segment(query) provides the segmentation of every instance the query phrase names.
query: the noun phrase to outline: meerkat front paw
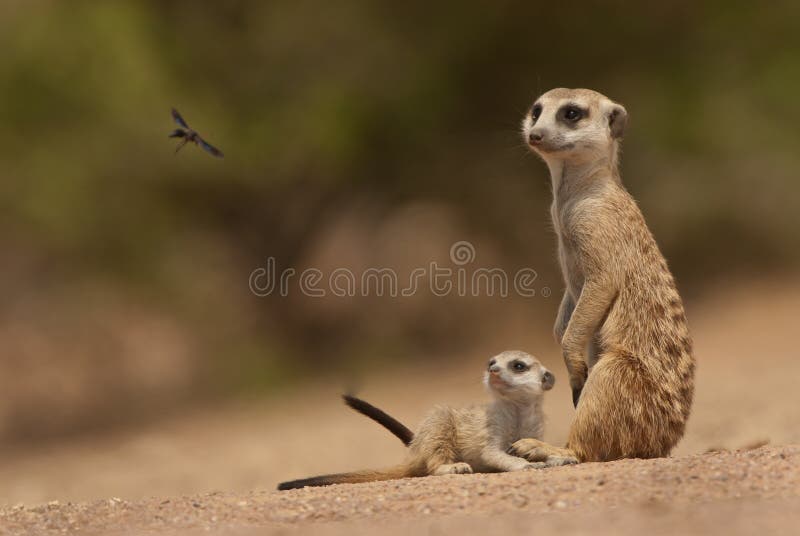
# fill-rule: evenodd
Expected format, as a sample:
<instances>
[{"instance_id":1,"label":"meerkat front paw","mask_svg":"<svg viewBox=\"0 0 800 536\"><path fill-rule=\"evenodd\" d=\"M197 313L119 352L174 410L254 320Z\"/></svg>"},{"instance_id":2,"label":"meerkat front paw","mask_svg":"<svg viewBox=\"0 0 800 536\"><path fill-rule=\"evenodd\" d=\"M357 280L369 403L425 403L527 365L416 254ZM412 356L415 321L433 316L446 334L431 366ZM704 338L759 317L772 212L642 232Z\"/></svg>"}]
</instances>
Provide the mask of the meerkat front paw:
<instances>
[{"instance_id":1,"label":"meerkat front paw","mask_svg":"<svg viewBox=\"0 0 800 536\"><path fill-rule=\"evenodd\" d=\"M575 374L570 376L570 384L572 392L573 405L576 409L579 402L580 397L586 381L586 375Z\"/></svg>"},{"instance_id":2,"label":"meerkat front paw","mask_svg":"<svg viewBox=\"0 0 800 536\"><path fill-rule=\"evenodd\" d=\"M433 473L434 475L438 476L450 474L469 474L474 473L470 465L464 462L458 462L456 463L440 465Z\"/></svg>"},{"instance_id":3,"label":"meerkat front paw","mask_svg":"<svg viewBox=\"0 0 800 536\"><path fill-rule=\"evenodd\" d=\"M554 467L568 465L578 464L579 460L572 456L563 456L549 455L543 465L549 467Z\"/></svg>"},{"instance_id":4,"label":"meerkat front paw","mask_svg":"<svg viewBox=\"0 0 800 536\"><path fill-rule=\"evenodd\" d=\"M520 470L536 470L543 469L548 467L550 466L546 463L542 462L530 462L522 466Z\"/></svg>"},{"instance_id":5,"label":"meerkat front paw","mask_svg":"<svg viewBox=\"0 0 800 536\"><path fill-rule=\"evenodd\" d=\"M588 368L581 353L575 353L565 350L564 353L564 359L568 369L570 386L572 391L573 405L577 407L581 393L588 377Z\"/></svg>"},{"instance_id":6,"label":"meerkat front paw","mask_svg":"<svg viewBox=\"0 0 800 536\"><path fill-rule=\"evenodd\" d=\"M577 408L578 403L582 392L582 386L580 387L573 387L572 390L572 398L574 407Z\"/></svg>"},{"instance_id":7,"label":"meerkat front paw","mask_svg":"<svg viewBox=\"0 0 800 536\"><path fill-rule=\"evenodd\" d=\"M501 470L502 471L510 472L539 469L547 468L547 465L542 462L528 462L525 458L511 458L509 462L505 463Z\"/></svg>"}]
</instances>

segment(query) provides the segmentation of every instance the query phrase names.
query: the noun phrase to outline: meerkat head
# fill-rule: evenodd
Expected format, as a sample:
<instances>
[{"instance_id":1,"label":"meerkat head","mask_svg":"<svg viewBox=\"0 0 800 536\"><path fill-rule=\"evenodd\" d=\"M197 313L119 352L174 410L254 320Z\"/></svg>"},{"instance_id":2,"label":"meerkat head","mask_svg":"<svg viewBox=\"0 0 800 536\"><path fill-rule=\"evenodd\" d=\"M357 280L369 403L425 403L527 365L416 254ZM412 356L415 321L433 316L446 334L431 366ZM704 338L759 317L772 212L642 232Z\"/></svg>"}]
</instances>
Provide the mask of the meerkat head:
<instances>
[{"instance_id":1,"label":"meerkat head","mask_svg":"<svg viewBox=\"0 0 800 536\"><path fill-rule=\"evenodd\" d=\"M536 358L529 354L521 351L506 351L491 358L488 363L487 369L484 375L484 382L488 390L494 397L525 402L542 395L544 391L550 390L553 386L555 381L554 375L542 365Z\"/></svg>"},{"instance_id":2,"label":"meerkat head","mask_svg":"<svg viewBox=\"0 0 800 536\"><path fill-rule=\"evenodd\" d=\"M599 157L609 156L615 165L619 141L622 138L627 120L627 113L624 107L594 90L557 88L546 92L537 99L523 119L522 130L524 140L534 152L543 158L548 165L564 160L595 160Z\"/></svg>"}]
</instances>

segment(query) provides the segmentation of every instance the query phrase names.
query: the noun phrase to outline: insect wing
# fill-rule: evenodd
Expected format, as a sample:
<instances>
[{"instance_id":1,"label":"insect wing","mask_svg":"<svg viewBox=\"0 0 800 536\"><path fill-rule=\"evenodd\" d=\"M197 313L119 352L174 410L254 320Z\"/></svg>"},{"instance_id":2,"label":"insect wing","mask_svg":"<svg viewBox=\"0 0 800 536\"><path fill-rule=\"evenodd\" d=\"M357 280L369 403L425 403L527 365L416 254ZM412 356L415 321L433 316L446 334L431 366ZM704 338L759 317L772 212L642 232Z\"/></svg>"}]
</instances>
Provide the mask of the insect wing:
<instances>
[{"instance_id":1,"label":"insect wing","mask_svg":"<svg viewBox=\"0 0 800 536\"><path fill-rule=\"evenodd\" d=\"M176 123L182 127L187 129L189 128L187 124L178 111L174 108L173 107L171 111L173 119Z\"/></svg>"},{"instance_id":2,"label":"insect wing","mask_svg":"<svg viewBox=\"0 0 800 536\"><path fill-rule=\"evenodd\" d=\"M201 147L208 152L214 156L222 158L225 155L220 150L213 146L208 143L204 140L198 136L198 142Z\"/></svg>"}]
</instances>

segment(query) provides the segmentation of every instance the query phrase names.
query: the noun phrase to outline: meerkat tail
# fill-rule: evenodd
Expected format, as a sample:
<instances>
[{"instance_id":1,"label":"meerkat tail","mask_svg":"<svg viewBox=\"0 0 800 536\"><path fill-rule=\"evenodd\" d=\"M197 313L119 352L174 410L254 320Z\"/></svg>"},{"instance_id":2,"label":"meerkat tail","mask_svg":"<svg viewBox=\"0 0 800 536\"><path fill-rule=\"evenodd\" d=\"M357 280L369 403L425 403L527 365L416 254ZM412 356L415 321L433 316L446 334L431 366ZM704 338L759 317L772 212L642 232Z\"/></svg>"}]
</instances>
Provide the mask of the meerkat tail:
<instances>
[{"instance_id":1,"label":"meerkat tail","mask_svg":"<svg viewBox=\"0 0 800 536\"><path fill-rule=\"evenodd\" d=\"M290 481L279 483L277 489L282 491L307 487L326 486L336 484L350 483L348 484L400 479L405 477L420 476L407 465L402 465L383 470L366 470L335 474L323 475Z\"/></svg>"},{"instance_id":2,"label":"meerkat tail","mask_svg":"<svg viewBox=\"0 0 800 536\"><path fill-rule=\"evenodd\" d=\"M343 395L342 397L346 405L358 412L366 416L381 425L397 437L407 446L410 444L414 437L414 433L408 428L397 420L378 408L375 407L365 401L353 396L347 395Z\"/></svg>"}]
</instances>

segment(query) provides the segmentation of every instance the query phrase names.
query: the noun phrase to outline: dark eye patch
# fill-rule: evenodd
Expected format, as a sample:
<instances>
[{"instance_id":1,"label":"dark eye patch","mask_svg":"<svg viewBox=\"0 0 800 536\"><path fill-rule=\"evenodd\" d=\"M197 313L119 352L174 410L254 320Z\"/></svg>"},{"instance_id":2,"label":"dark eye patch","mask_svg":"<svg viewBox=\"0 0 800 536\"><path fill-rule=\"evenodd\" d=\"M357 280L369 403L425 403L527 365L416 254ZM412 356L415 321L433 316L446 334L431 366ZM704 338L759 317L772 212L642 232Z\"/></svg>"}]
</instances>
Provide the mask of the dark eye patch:
<instances>
[{"instance_id":1,"label":"dark eye patch","mask_svg":"<svg viewBox=\"0 0 800 536\"><path fill-rule=\"evenodd\" d=\"M489 368L490 367L495 365L496 364L496 360L495 359L491 359L488 363Z\"/></svg>"},{"instance_id":2,"label":"dark eye patch","mask_svg":"<svg viewBox=\"0 0 800 536\"><path fill-rule=\"evenodd\" d=\"M530 367L525 363L521 361L513 361L509 364L509 368L515 372L523 372L529 370Z\"/></svg>"},{"instance_id":3,"label":"dark eye patch","mask_svg":"<svg viewBox=\"0 0 800 536\"><path fill-rule=\"evenodd\" d=\"M542 110L542 108L541 104L535 103L531 111L531 118L532 118L534 122L538 119L541 114Z\"/></svg>"},{"instance_id":4,"label":"dark eye patch","mask_svg":"<svg viewBox=\"0 0 800 536\"><path fill-rule=\"evenodd\" d=\"M568 103L561 107L558 112L557 115L558 120L569 126L573 126L580 121L580 120L589 116L589 110L581 107L574 103Z\"/></svg>"}]
</instances>

